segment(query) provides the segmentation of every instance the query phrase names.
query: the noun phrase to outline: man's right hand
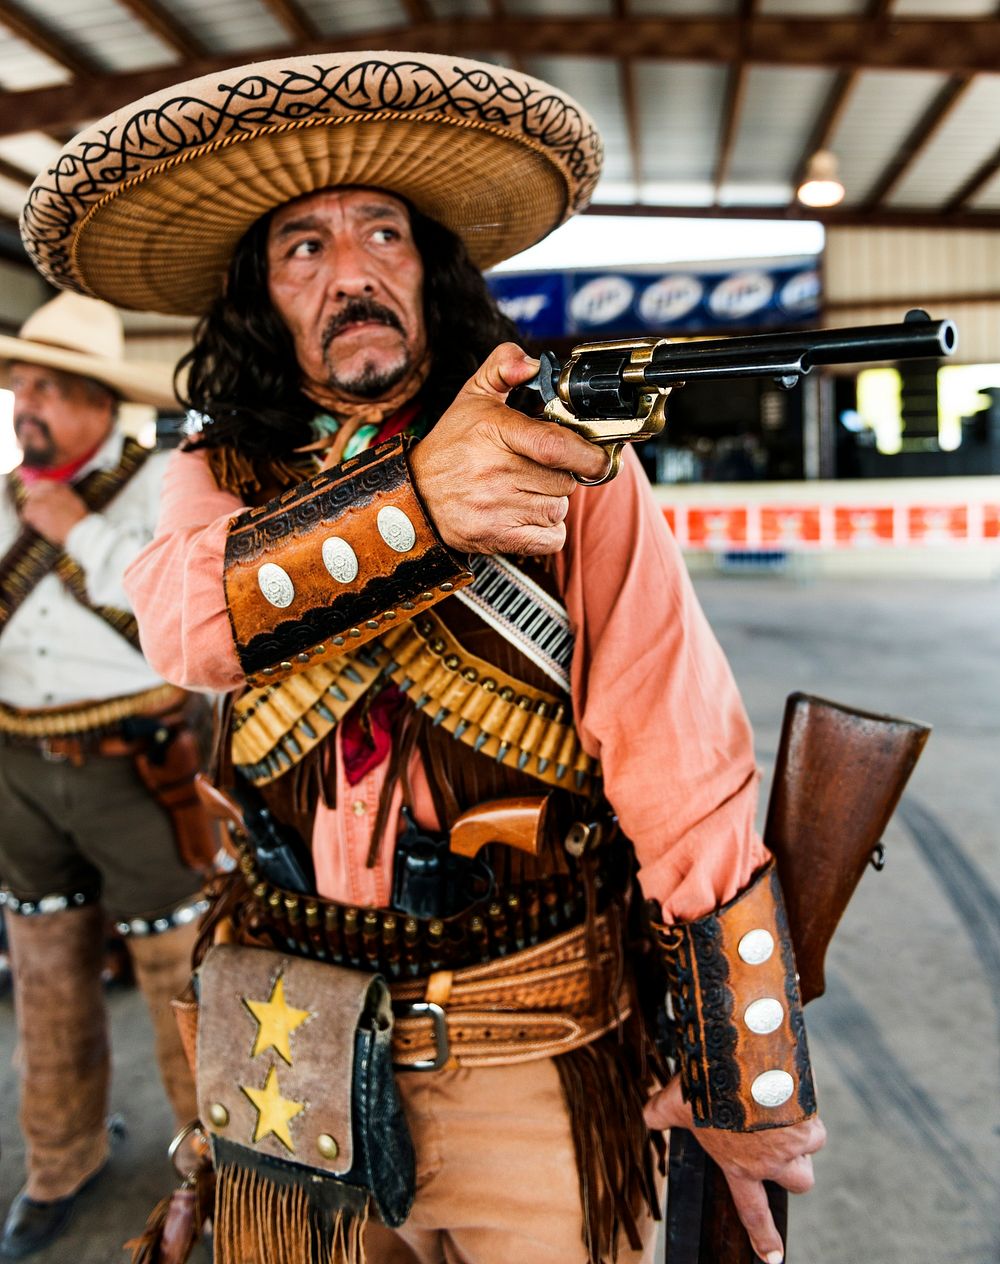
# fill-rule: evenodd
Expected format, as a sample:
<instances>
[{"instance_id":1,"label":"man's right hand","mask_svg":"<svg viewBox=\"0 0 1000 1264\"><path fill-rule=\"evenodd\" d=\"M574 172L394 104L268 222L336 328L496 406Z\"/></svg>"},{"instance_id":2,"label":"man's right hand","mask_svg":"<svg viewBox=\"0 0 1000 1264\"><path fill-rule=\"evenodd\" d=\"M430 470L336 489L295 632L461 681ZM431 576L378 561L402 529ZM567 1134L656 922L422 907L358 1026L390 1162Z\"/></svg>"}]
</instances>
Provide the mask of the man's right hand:
<instances>
[{"instance_id":1,"label":"man's right hand","mask_svg":"<svg viewBox=\"0 0 1000 1264\"><path fill-rule=\"evenodd\" d=\"M556 553L564 546L569 497L579 486L572 475L595 481L607 471L608 459L604 451L561 425L530 419L506 406L507 394L536 374L539 364L511 342L499 345L469 380L429 434L412 449L411 467L415 485L443 541L454 551L485 554L502 553L533 555Z\"/></svg>"}]
</instances>

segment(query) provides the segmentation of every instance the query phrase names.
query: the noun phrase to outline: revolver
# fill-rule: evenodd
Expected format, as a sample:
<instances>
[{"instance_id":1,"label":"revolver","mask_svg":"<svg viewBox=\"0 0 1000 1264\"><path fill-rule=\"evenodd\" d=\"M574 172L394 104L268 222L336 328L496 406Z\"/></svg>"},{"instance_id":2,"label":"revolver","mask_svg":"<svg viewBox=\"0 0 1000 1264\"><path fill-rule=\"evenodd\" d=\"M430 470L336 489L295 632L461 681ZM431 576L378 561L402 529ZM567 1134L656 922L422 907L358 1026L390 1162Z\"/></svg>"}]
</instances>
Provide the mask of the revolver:
<instances>
[{"instance_id":1,"label":"revolver","mask_svg":"<svg viewBox=\"0 0 1000 1264\"><path fill-rule=\"evenodd\" d=\"M665 407L671 390L688 382L730 378L770 377L783 389L790 389L816 366L914 358L934 358L952 355L957 347L957 328L952 320L932 320L924 310L913 309L901 323L725 338L701 339L680 343L657 337L637 337L576 345L563 365L551 351L541 352L539 373L522 387L540 394L545 419L567 427L606 450L610 465L601 479L576 479L583 485L601 485L618 474L624 445L659 436L666 422Z\"/></svg>"}]
</instances>

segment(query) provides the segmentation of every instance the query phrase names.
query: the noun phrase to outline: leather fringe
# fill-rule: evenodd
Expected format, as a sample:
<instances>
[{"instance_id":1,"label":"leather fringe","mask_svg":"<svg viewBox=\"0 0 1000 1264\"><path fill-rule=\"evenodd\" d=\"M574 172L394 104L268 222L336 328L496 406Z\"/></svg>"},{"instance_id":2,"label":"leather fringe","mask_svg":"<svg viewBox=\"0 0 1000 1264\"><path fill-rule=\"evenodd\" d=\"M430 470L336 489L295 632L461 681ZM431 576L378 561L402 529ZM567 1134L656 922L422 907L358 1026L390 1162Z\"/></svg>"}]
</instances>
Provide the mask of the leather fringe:
<instances>
[{"instance_id":1,"label":"leather fringe","mask_svg":"<svg viewBox=\"0 0 1000 1264\"><path fill-rule=\"evenodd\" d=\"M276 1264L366 1264L363 1240L368 1218L367 1208L361 1216L343 1210L321 1216L313 1210L304 1184L277 1184L242 1166L224 1165L217 1172L214 1264L245 1264L250 1260Z\"/></svg>"},{"instance_id":2,"label":"leather fringe","mask_svg":"<svg viewBox=\"0 0 1000 1264\"><path fill-rule=\"evenodd\" d=\"M623 1237L634 1251L642 1248L638 1220L646 1212L656 1221L662 1219L654 1171L664 1172L666 1149L662 1133L649 1131L642 1117L643 1106L656 1083L650 1074L637 1074L636 1062L647 1062L636 1042L644 1040L641 1023L629 1019L624 1028L610 1033L589 1045L555 1058L570 1119L578 1170L587 1264L615 1264Z\"/></svg>"}]
</instances>

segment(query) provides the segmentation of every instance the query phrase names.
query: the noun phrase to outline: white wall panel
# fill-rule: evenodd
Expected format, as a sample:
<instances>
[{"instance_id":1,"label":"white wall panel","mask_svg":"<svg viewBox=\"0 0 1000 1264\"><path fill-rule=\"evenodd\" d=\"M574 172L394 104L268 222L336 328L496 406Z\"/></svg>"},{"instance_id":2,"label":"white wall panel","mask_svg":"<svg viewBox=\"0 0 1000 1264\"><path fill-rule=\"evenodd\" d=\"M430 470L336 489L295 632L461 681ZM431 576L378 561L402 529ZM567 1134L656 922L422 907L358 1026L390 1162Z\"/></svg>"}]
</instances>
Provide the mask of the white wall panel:
<instances>
[{"instance_id":1,"label":"white wall panel","mask_svg":"<svg viewBox=\"0 0 1000 1264\"><path fill-rule=\"evenodd\" d=\"M948 301L948 295L1000 294L1000 233L973 229L964 230L832 228L827 231L824 271L825 298L838 304L825 321L830 325L848 325L900 320L911 305L924 306L934 318L952 318L959 329L958 363L984 363L1000 361L1000 304L994 301L962 302Z\"/></svg>"}]
</instances>

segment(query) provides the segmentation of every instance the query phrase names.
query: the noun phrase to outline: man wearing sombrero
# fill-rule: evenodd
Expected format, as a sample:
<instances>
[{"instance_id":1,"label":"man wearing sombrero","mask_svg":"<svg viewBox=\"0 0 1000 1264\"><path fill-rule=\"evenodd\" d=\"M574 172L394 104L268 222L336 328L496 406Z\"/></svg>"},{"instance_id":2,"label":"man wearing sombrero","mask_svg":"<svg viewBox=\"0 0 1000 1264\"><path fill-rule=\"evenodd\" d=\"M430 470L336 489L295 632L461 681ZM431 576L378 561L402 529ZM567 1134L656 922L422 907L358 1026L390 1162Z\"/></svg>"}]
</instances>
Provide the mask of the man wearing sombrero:
<instances>
[{"instance_id":1,"label":"man wearing sombrero","mask_svg":"<svg viewBox=\"0 0 1000 1264\"><path fill-rule=\"evenodd\" d=\"M187 1121L194 1106L193 1085L170 1008L170 999L185 981L199 909L199 875L181 861L177 845L192 841L190 823L164 809L155 788L169 784L178 808L187 791L177 765L192 740L180 713L185 693L158 676L141 654L135 622L122 586L122 572L153 535L165 462L120 432L115 423L120 400L174 408L169 377L160 367L124 361L122 320L112 307L93 298L64 293L33 313L16 337L0 337L0 381L14 393L13 425L24 458L0 490L0 891L12 953L20 1053L21 1123L27 1150L27 1183L8 1214L0 1243L0 1258L21 1259L62 1232L78 1194L106 1165L110 1062L101 980L105 919L111 916L125 937L153 1018L160 1072L179 1123Z\"/></svg>"},{"instance_id":2,"label":"man wearing sombrero","mask_svg":"<svg viewBox=\"0 0 1000 1264\"><path fill-rule=\"evenodd\" d=\"M266 63L187 83L122 110L78 137L33 188L23 219L27 248L52 281L126 306L201 316L188 367L187 399L200 427L168 471L158 536L127 577L150 658L171 681L228 692L215 780L244 810L237 871L220 889L196 975L199 1108L216 1165L216 1259L544 1262L651 1260L662 1182L662 1127L692 1123L725 1170L759 1254L782 1257L761 1181L809 1189L812 1153L822 1145L779 886L754 827L756 776L747 722L727 666L698 608L677 550L631 454L616 481L597 488L607 458L576 435L508 409L507 394L537 371L489 297L479 271L527 247L586 205L600 172L601 144L590 119L562 92L514 71L448 57L373 51ZM646 1103L669 1073L653 1038L669 975L678 1076Z\"/></svg>"}]
</instances>

